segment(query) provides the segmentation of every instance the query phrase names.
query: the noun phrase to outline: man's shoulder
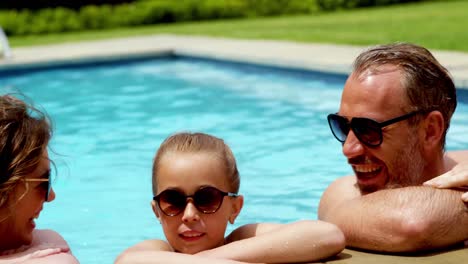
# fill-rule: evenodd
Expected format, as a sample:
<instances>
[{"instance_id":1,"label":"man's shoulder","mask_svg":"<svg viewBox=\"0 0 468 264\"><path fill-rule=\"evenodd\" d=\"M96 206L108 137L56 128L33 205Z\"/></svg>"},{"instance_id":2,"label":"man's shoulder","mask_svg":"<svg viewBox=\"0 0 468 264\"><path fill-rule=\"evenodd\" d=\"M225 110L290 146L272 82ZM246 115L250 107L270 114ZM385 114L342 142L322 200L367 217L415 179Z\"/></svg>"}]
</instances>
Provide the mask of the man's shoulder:
<instances>
[{"instance_id":1,"label":"man's shoulder","mask_svg":"<svg viewBox=\"0 0 468 264\"><path fill-rule=\"evenodd\" d=\"M346 176L337 179L332 182L326 189L323 194L320 200L318 213L319 219L326 219L326 215L335 208L341 204L345 202L360 196L361 195L359 191L356 186L356 176Z\"/></svg>"},{"instance_id":2,"label":"man's shoulder","mask_svg":"<svg viewBox=\"0 0 468 264\"><path fill-rule=\"evenodd\" d=\"M356 182L356 176L352 175L348 175L348 176L341 177L334 180L328 187L329 188L351 188L355 186Z\"/></svg>"},{"instance_id":3,"label":"man's shoulder","mask_svg":"<svg viewBox=\"0 0 468 264\"><path fill-rule=\"evenodd\" d=\"M446 153L446 157L451 159L457 163L464 162L468 162L468 150L459 150L457 151L451 151Z\"/></svg>"}]
</instances>

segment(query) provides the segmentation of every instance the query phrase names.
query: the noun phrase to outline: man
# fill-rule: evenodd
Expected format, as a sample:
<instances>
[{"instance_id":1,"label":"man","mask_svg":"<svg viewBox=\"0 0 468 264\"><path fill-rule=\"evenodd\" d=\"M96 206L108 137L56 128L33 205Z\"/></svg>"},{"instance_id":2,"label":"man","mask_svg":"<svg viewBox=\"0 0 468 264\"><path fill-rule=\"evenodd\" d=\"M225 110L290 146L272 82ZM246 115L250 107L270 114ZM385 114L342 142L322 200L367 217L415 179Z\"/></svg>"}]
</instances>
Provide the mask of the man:
<instances>
[{"instance_id":1,"label":"man","mask_svg":"<svg viewBox=\"0 0 468 264\"><path fill-rule=\"evenodd\" d=\"M461 198L463 191L453 189L438 189L423 185L426 181L433 180L425 184L445 188L468 185L468 151L444 153L446 133L457 104L455 86L447 70L441 66L427 49L411 44L399 43L371 48L357 57L351 74L345 84L338 114L329 114L328 121L333 134L343 145L343 152L356 175L336 179L325 191L319 205L319 219L331 222L339 226L345 234L348 246L370 250L388 252L408 252L446 247L468 239L468 208Z\"/></svg>"}]
</instances>

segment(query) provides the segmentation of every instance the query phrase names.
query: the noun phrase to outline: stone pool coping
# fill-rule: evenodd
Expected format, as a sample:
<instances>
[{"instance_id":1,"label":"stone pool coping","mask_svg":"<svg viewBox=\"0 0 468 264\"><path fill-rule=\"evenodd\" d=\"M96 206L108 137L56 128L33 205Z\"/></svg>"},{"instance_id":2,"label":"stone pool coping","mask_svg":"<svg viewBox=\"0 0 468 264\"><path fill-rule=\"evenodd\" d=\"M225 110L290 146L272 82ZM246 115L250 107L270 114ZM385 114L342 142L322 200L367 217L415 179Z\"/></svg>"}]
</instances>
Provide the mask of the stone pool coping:
<instances>
[{"instance_id":1,"label":"stone pool coping","mask_svg":"<svg viewBox=\"0 0 468 264\"><path fill-rule=\"evenodd\" d=\"M356 56L367 47L362 47L343 45L315 44L289 42L283 41L247 40L191 36L165 35L151 35L145 36L103 40L16 48L12 49L12 59L0 59L0 69L46 63L56 63L100 58L101 59L111 59L125 57L165 54L183 55L240 62L246 62L256 64L332 73L349 74L351 64ZM431 50L438 60L450 71L458 88L468 89L468 53Z\"/></svg>"},{"instance_id":2,"label":"stone pool coping","mask_svg":"<svg viewBox=\"0 0 468 264\"><path fill-rule=\"evenodd\" d=\"M341 74L345 75L349 74L351 64L355 57L366 47L361 47L341 45L311 44L276 41L244 40L204 37L195 37L168 35L152 35L147 36L83 42L29 47L12 48L12 59L0 59L0 69L18 68L46 64L77 62L98 59L105 60L110 59L140 57L151 55L166 55L171 54L250 63L263 65ZM430 264L441 263L456 264L461 263L468 258L468 247L448 251L415 256L398 256L374 254L348 249L346 249L335 258L325 261L325 263L340 264L371 263ZM468 89L468 53L431 50L435 56L451 73L458 88Z\"/></svg>"}]
</instances>

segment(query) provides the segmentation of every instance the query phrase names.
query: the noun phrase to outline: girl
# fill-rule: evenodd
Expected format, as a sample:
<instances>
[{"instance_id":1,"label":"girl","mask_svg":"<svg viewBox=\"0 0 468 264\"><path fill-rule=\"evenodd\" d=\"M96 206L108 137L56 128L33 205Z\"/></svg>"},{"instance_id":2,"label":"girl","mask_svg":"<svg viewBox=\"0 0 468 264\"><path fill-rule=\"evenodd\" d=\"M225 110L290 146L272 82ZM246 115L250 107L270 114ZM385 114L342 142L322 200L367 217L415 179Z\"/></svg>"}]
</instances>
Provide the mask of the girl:
<instances>
[{"instance_id":1,"label":"girl","mask_svg":"<svg viewBox=\"0 0 468 264\"><path fill-rule=\"evenodd\" d=\"M227 222L233 224L243 205L243 197L238 194L240 180L235 159L230 149L221 139L203 133L180 133L167 138L160 147L154 159L152 180L154 197L151 203L154 213L162 225L167 241L157 240L147 240L129 248L117 258L116 263L186 263L190 261L200 263L276 263L313 261L337 254L344 248L345 243L343 233L334 225L319 221L302 221L285 225L273 224L252 224L241 227L231 233L228 237L224 238Z\"/></svg>"}]
</instances>

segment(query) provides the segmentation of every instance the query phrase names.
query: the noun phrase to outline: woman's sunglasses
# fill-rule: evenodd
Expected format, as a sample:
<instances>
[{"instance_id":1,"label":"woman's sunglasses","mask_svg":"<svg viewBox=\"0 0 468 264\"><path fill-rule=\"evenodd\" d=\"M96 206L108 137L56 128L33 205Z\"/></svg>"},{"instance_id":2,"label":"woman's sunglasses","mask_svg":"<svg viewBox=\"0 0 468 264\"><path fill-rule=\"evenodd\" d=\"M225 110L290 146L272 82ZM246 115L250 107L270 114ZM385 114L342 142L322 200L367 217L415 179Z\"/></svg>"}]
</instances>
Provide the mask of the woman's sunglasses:
<instances>
[{"instance_id":1,"label":"woman's sunglasses","mask_svg":"<svg viewBox=\"0 0 468 264\"><path fill-rule=\"evenodd\" d=\"M49 172L47 172L47 178L33 178L25 179L26 182L42 182L40 185L40 186L44 191L45 189L45 201L48 201L49 199L49 195L52 187L51 178L51 173Z\"/></svg>"},{"instance_id":2,"label":"woman's sunglasses","mask_svg":"<svg viewBox=\"0 0 468 264\"><path fill-rule=\"evenodd\" d=\"M161 211L166 215L171 216L175 216L179 214L185 210L189 198L191 198L194 206L201 212L205 214L211 214L216 212L221 206L225 196L232 197L237 197L238 194L228 192L224 192L214 187L202 187L193 194L189 196L182 192L178 190L172 189L168 189L153 197L153 200L156 201Z\"/></svg>"},{"instance_id":3,"label":"woman's sunglasses","mask_svg":"<svg viewBox=\"0 0 468 264\"><path fill-rule=\"evenodd\" d=\"M425 111L419 110L382 122L378 122L374 120L368 118L358 117L353 117L349 122L346 117L335 114L329 114L327 118L331 130L336 139L342 143L344 143L346 140L350 130L352 130L359 141L366 145L370 147L376 147L382 144L383 140L383 135L382 128L389 125L393 124L397 122L405 120L417 114L424 112Z\"/></svg>"}]
</instances>

